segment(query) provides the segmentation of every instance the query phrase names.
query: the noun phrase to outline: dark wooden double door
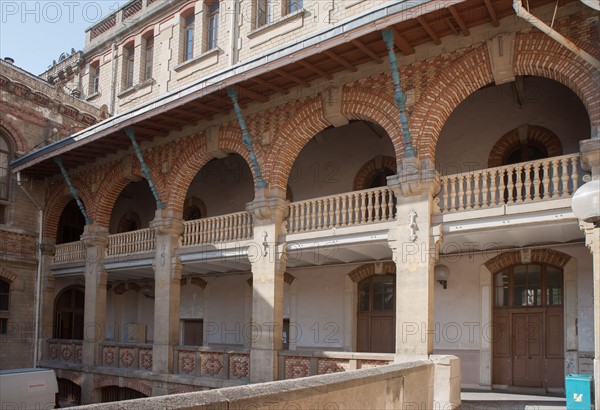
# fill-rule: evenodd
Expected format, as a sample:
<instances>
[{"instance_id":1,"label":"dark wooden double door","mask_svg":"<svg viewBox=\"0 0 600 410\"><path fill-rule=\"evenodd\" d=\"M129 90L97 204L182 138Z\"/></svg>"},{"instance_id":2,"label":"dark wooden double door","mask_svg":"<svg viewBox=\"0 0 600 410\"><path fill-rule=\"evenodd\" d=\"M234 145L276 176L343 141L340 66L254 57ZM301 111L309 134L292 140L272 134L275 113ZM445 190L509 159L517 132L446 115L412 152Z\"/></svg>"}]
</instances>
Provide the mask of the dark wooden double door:
<instances>
[{"instance_id":1,"label":"dark wooden double door","mask_svg":"<svg viewBox=\"0 0 600 410\"><path fill-rule=\"evenodd\" d=\"M564 387L564 350L563 311L562 307L531 308L523 309L495 309L491 335L493 344L493 384L510 386L527 387L559 388Z\"/></svg>"}]
</instances>

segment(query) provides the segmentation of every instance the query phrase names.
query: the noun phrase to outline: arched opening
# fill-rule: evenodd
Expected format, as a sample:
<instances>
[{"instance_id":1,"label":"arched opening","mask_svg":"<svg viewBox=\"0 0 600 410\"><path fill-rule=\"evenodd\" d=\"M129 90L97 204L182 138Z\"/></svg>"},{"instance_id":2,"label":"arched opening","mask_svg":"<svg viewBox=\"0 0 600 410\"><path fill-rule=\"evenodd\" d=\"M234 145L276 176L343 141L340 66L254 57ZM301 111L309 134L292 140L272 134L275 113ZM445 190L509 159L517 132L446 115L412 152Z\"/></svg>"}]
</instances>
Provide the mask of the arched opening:
<instances>
[{"instance_id":1,"label":"arched opening","mask_svg":"<svg viewBox=\"0 0 600 410\"><path fill-rule=\"evenodd\" d=\"M85 297L83 288L74 286L65 289L56 297L55 302L54 338L59 339L83 340L84 309Z\"/></svg>"},{"instance_id":2,"label":"arched opening","mask_svg":"<svg viewBox=\"0 0 600 410\"><path fill-rule=\"evenodd\" d=\"M103 403L142 398L148 397L148 396L136 390L126 387L112 386L108 386L101 389L101 402Z\"/></svg>"},{"instance_id":3,"label":"arched opening","mask_svg":"<svg viewBox=\"0 0 600 410\"><path fill-rule=\"evenodd\" d=\"M185 220L192 220L244 211L247 203L252 201L254 197L254 187L252 173L244 158L238 154L231 154L223 158L212 159L201 168L192 181L187 191L183 214Z\"/></svg>"},{"instance_id":4,"label":"arched opening","mask_svg":"<svg viewBox=\"0 0 600 410\"><path fill-rule=\"evenodd\" d=\"M9 186L10 178L9 167L9 163L12 158L12 145L8 135L8 132L3 129L5 128L0 127L0 200L7 201L9 198ZM1 218L0 222L2 222Z\"/></svg>"},{"instance_id":5,"label":"arched opening","mask_svg":"<svg viewBox=\"0 0 600 410\"><path fill-rule=\"evenodd\" d=\"M139 180L141 181L132 182L127 185L120 194L115 202L111 215L109 226L109 232L112 234L147 228L151 220L155 217L156 203L148 184L147 180Z\"/></svg>"},{"instance_id":6,"label":"arched opening","mask_svg":"<svg viewBox=\"0 0 600 410\"><path fill-rule=\"evenodd\" d=\"M366 278L358 283L357 320L357 351L362 352L394 353L395 349L395 275L391 274L385 274L383 275L373 275Z\"/></svg>"},{"instance_id":7,"label":"arched opening","mask_svg":"<svg viewBox=\"0 0 600 410\"><path fill-rule=\"evenodd\" d=\"M563 304L563 269L544 263L512 264L493 275L493 319L494 327L493 350L493 384L526 387L560 388L564 386L564 347Z\"/></svg>"},{"instance_id":8,"label":"arched opening","mask_svg":"<svg viewBox=\"0 0 600 410\"><path fill-rule=\"evenodd\" d=\"M307 199L365 189L386 186L385 176L395 174L395 152L393 144L389 136L383 128L376 124L362 121L352 121L347 125L335 128L331 127L320 132L311 139L303 148L295 159L288 178L288 184L294 195L294 201L301 201ZM392 158L391 162L386 158Z\"/></svg>"},{"instance_id":9,"label":"arched opening","mask_svg":"<svg viewBox=\"0 0 600 410\"><path fill-rule=\"evenodd\" d=\"M83 234L85 225L85 220L75 200L71 200L64 209L59 220L56 238L56 243L59 244L77 241L79 241L82 234Z\"/></svg>"},{"instance_id":10,"label":"arched opening","mask_svg":"<svg viewBox=\"0 0 600 410\"><path fill-rule=\"evenodd\" d=\"M491 84L476 91L457 106L442 128L436 147L436 167L442 175L452 175L488 168L579 152L579 141L590 135L590 120L586 109L581 101L571 89L556 81L546 78L534 76L517 77L514 82L498 85Z\"/></svg>"},{"instance_id":11,"label":"arched opening","mask_svg":"<svg viewBox=\"0 0 600 410\"><path fill-rule=\"evenodd\" d=\"M66 407L76 406L81 404L81 387L75 383L70 380L63 378L57 378L59 393L59 403L61 408Z\"/></svg>"}]
</instances>

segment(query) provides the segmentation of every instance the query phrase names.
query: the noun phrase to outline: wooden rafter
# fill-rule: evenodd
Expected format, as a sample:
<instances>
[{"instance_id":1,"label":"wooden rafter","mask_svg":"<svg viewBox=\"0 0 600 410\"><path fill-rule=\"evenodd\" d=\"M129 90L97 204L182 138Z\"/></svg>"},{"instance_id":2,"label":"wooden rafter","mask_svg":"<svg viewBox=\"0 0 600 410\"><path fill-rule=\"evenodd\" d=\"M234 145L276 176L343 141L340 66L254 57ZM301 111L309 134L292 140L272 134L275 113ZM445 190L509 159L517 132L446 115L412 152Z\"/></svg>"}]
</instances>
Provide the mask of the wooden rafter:
<instances>
[{"instance_id":1,"label":"wooden rafter","mask_svg":"<svg viewBox=\"0 0 600 410\"><path fill-rule=\"evenodd\" d=\"M410 55L415 53L415 51L411 44L404 38L396 28L392 27L392 31L394 36L394 42L397 48L405 55Z\"/></svg>"},{"instance_id":2,"label":"wooden rafter","mask_svg":"<svg viewBox=\"0 0 600 410\"><path fill-rule=\"evenodd\" d=\"M168 131L162 131L142 126L136 124L136 125L132 127L138 132L142 134L147 134L153 136L160 137L164 136L168 134Z\"/></svg>"},{"instance_id":3,"label":"wooden rafter","mask_svg":"<svg viewBox=\"0 0 600 410\"><path fill-rule=\"evenodd\" d=\"M450 19L451 18L446 18L445 20L447 24L447 25L450 29L454 35L458 35L459 33L459 32Z\"/></svg>"},{"instance_id":4,"label":"wooden rafter","mask_svg":"<svg viewBox=\"0 0 600 410\"><path fill-rule=\"evenodd\" d=\"M453 6L448 7L448 9L453 18L460 28L464 36L469 36L470 34L469 28L467 26L464 21L461 17L459 12L458 11L455 6L451 5Z\"/></svg>"},{"instance_id":5,"label":"wooden rafter","mask_svg":"<svg viewBox=\"0 0 600 410\"><path fill-rule=\"evenodd\" d=\"M288 79L289 80L294 82L301 86L310 87L310 83L308 81L298 78L298 77L284 71L280 69L275 69L277 70L273 70L274 73Z\"/></svg>"},{"instance_id":6,"label":"wooden rafter","mask_svg":"<svg viewBox=\"0 0 600 410\"><path fill-rule=\"evenodd\" d=\"M323 52L323 53L330 58L344 66L349 70L353 72L357 72L357 68L346 60L336 54L333 51L327 50Z\"/></svg>"},{"instance_id":7,"label":"wooden rafter","mask_svg":"<svg viewBox=\"0 0 600 410\"><path fill-rule=\"evenodd\" d=\"M319 68L313 64L310 63L304 60L300 60L299 63L301 65L307 69L311 71L328 80L332 80L333 78L334 77L330 74Z\"/></svg>"},{"instance_id":8,"label":"wooden rafter","mask_svg":"<svg viewBox=\"0 0 600 410\"><path fill-rule=\"evenodd\" d=\"M236 87L239 96L247 97L254 100L264 103L269 101L269 97L254 91L246 87L239 85L234 86Z\"/></svg>"},{"instance_id":9,"label":"wooden rafter","mask_svg":"<svg viewBox=\"0 0 600 410\"><path fill-rule=\"evenodd\" d=\"M251 81L259 85L270 89L277 92L284 94L289 94L289 91L286 89L277 85L271 83L260 78L256 77L257 78L252 78Z\"/></svg>"},{"instance_id":10,"label":"wooden rafter","mask_svg":"<svg viewBox=\"0 0 600 410\"><path fill-rule=\"evenodd\" d=\"M424 17L425 16L417 16L416 19L418 22L427 33L436 45L440 45L441 43L439 36L438 36Z\"/></svg>"},{"instance_id":11,"label":"wooden rafter","mask_svg":"<svg viewBox=\"0 0 600 410\"><path fill-rule=\"evenodd\" d=\"M487 10L493 25L497 28L499 26L499 22L495 11L491 2L491 0L484 0Z\"/></svg>"},{"instance_id":12,"label":"wooden rafter","mask_svg":"<svg viewBox=\"0 0 600 410\"><path fill-rule=\"evenodd\" d=\"M350 42L354 45L378 64L382 64L382 59L378 56L370 49L363 44L360 40L356 39Z\"/></svg>"}]
</instances>

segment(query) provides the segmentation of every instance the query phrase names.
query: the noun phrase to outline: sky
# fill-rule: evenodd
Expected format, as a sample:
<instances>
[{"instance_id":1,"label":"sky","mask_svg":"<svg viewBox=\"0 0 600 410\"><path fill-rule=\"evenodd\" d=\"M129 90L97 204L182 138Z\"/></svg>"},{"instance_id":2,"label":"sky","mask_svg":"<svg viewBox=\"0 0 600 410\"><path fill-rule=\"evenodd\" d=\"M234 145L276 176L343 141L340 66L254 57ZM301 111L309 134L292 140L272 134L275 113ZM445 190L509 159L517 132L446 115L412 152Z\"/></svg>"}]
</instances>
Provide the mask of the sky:
<instances>
[{"instance_id":1,"label":"sky","mask_svg":"<svg viewBox=\"0 0 600 410\"><path fill-rule=\"evenodd\" d=\"M71 49L82 50L85 44L85 29L99 21L129 1L125 0L66 0L62 1L40 0L0 0L0 58L10 57L15 60L15 64L33 74L38 75L47 70L54 60L58 61L60 54L64 52L71 53Z\"/></svg>"}]
</instances>

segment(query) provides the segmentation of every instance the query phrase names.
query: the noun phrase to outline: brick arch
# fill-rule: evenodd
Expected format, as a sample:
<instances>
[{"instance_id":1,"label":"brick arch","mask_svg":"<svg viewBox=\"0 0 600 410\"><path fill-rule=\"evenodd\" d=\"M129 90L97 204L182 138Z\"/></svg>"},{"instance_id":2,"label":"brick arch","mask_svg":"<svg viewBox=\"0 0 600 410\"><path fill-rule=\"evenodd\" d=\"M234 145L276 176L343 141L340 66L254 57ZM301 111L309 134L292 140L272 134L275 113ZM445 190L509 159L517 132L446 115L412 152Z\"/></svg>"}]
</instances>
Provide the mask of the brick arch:
<instances>
[{"instance_id":1,"label":"brick arch","mask_svg":"<svg viewBox=\"0 0 600 410\"><path fill-rule=\"evenodd\" d=\"M0 278L10 283L14 282L16 280L17 276L14 272L4 267L0 267Z\"/></svg>"},{"instance_id":2,"label":"brick arch","mask_svg":"<svg viewBox=\"0 0 600 410\"><path fill-rule=\"evenodd\" d=\"M369 160L360 168L355 177L353 184L353 189L354 191L368 188L367 184L382 170L391 170L394 174L397 172L396 161L394 158L387 156L383 156L380 161L376 158Z\"/></svg>"},{"instance_id":3,"label":"brick arch","mask_svg":"<svg viewBox=\"0 0 600 410\"><path fill-rule=\"evenodd\" d=\"M23 153L27 151L27 145L25 140L22 135L15 126L14 126L8 121L4 119L0 118L0 127L6 130L7 137L12 138L15 146L13 147L18 151Z\"/></svg>"},{"instance_id":4,"label":"brick arch","mask_svg":"<svg viewBox=\"0 0 600 410\"><path fill-rule=\"evenodd\" d=\"M357 283L371 276L379 274L396 274L396 267L394 262L376 262L374 263L369 263L361 266L351 271L348 275L353 282ZM376 265L380 264L377 268L376 270Z\"/></svg>"},{"instance_id":5,"label":"brick arch","mask_svg":"<svg viewBox=\"0 0 600 410\"><path fill-rule=\"evenodd\" d=\"M80 373L66 370L62 369L55 369L56 374L57 378L60 378L68 380L73 383L81 387L83 383L83 375Z\"/></svg>"},{"instance_id":6,"label":"brick arch","mask_svg":"<svg viewBox=\"0 0 600 410\"><path fill-rule=\"evenodd\" d=\"M434 160L436 145L442 127L456 107L471 94L486 85L494 82L487 48L485 44L470 51L441 72L421 97L415 107L411 116L411 134L414 138L413 144L422 160L428 158Z\"/></svg>"},{"instance_id":7,"label":"brick arch","mask_svg":"<svg viewBox=\"0 0 600 410\"><path fill-rule=\"evenodd\" d=\"M440 131L454 109L471 94L486 85L494 82L487 47L484 43L470 51L441 72L418 102L411 116L411 131L413 136L417 136L416 146L421 159L427 158L434 159L436 146ZM600 96L597 92L599 85L599 77L592 67L579 59L572 53L544 34L531 32L529 33L517 33L514 56L514 71L516 76L531 75L543 77L555 80L570 88L582 101L588 112L592 129L600 128L600 109L597 108L600 101Z\"/></svg>"},{"instance_id":8,"label":"brick arch","mask_svg":"<svg viewBox=\"0 0 600 410\"><path fill-rule=\"evenodd\" d=\"M57 233L58 225L61 216L64 209L73 198L63 180L50 188L47 195L43 213L44 217L43 228L44 236L55 238ZM89 190L86 184L77 178L72 178L73 185L77 190L80 198L84 205L89 217L95 222L93 212L94 196Z\"/></svg>"},{"instance_id":9,"label":"brick arch","mask_svg":"<svg viewBox=\"0 0 600 410\"><path fill-rule=\"evenodd\" d=\"M404 154L404 140L401 127L400 114L398 108L391 97L387 98L380 94L373 93L372 90L364 87L354 86L343 89L342 98L341 113L351 120L361 120L375 123L382 127L387 133L393 144L397 161L401 160Z\"/></svg>"},{"instance_id":10,"label":"brick arch","mask_svg":"<svg viewBox=\"0 0 600 410\"><path fill-rule=\"evenodd\" d=\"M240 128L228 127L222 127L220 131L218 147L230 153L240 154L245 161L252 175L254 187L256 186L257 178L254 168L251 162L249 153L242 141L242 134ZM256 139L254 141L253 147L257 161L259 164L264 179L266 180L265 171L265 154L263 149Z\"/></svg>"},{"instance_id":11,"label":"brick arch","mask_svg":"<svg viewBox=\"0 0 600 410\"><path fill-rule=\"evenodd\" d=\"M571 258L572 257L560 251L549 249L534 249L532 250L519 250L503 252L485 263L486 268L493 274L497 273L511 266L526 263L542 263L554 266L561 269L568 263Z\"/></svg>"},{"instance_id":12,"label":"brick arch","mask_svg":"<svg viewBox=\"0 0 600 410\"><path fill-rule=\"evenodd\" d=\"M542 147L546 150L548 157L553 157L562 155L562 145L559 138L551 131L544 127L532 125L527 125L526 133L527 143ZM521 126L508 132L498 140L491 150L488 159L488 167L497 167L503 165L506 157L515 149L521 145L520 130Z\"/></svg>"},{"instance_id":13,"label":"brick arch","mask_svg":"<svg viewBox=\"0 0 600 410\"><path fill-rule=\"evenodd\" d=\"M208 162L214 158L206 151L206 133L201 133L187 138L182 142L186 147L176 160L176 164L171 173L168 184L171 188L168 199L168 204L169 208L177 212L182 212L190 185L195 177ZM250 162L248 152L242 142L242 135L240 130L232 127L222 127L219 132L218 144L218 148L230 153L234 153L240 155L246 162L249 168L253 178L254 184L256 184L256 174ZM257 155L260 164L260 157L258 152Z\"/></svg>"},{"instance_id":14,"label":"brick arch","mask_svg":"<svg viewBox=\"0 0 600 410\"><path fill-rule=\"evenodd\" d=\"M189 215L187 211L193 209L195 206L199 211L202 219L207 216L207 207L202 199L195 196L186 196L183 211L183 216L185 221L190 219L186 217Z\"/></svg>"}]
</instances>

